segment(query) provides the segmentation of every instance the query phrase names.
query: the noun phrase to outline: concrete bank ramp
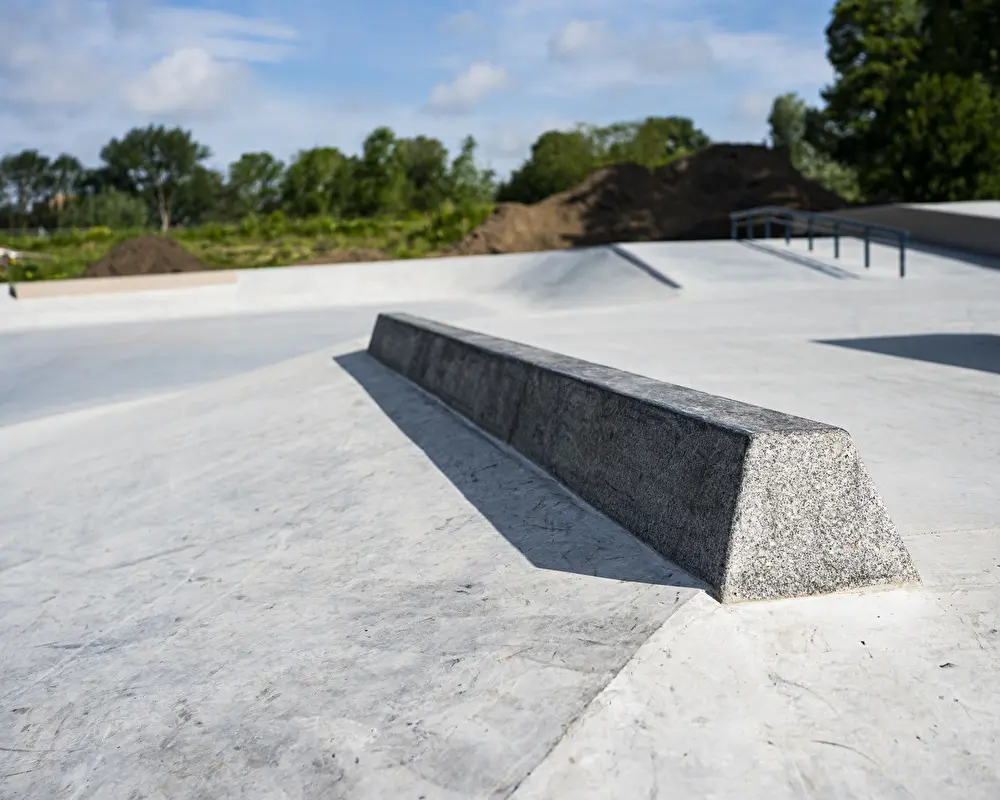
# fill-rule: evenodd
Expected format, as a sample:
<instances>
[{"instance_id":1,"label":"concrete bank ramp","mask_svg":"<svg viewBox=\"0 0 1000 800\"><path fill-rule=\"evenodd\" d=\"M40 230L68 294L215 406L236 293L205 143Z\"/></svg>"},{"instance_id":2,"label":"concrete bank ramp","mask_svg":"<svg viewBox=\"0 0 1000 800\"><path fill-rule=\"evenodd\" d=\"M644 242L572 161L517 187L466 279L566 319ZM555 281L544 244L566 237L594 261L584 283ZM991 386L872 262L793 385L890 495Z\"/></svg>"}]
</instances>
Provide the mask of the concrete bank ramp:
<instances>
[{"instance_id":1,"label":"concrete bank ramp","mask_svg":"<svg viewBox=\"0 0 1000 800\"><path fill-rule=\"evenodd\" d=\"M916 570L846 430L680 387L504 340L405 315L383 314L377 319L368 352L561 481L564 485L670 560L706 582L723 602L798 596L919 581Z\"/></svg>"},{"instance_id":2,"label":"concrete bank ramp","mask_svg":"<svg viewBox=\"0 0 1000 800\"><path fill-rule=\"evenodd\" d=\"M803 254L783 251L779 248L768 249L727 240L698 242L649 242L624 244L617 247L645 263L651 269L685 289L706 289L753 284L803 286L828 285L835 281L858 280L860 271L846 269L846 258L843 265L828 264L817 258L810 258Z\"/></svg>"},{"instance_id":3,"label":"concrete bank ramp","mask_svg":"<svg viewBox=\"0 0 1000 800\"><path fill-rule=\"evenodd\" d=\"M239 294L246 298L261 294L274 298L293 295L323 298L338 304L364 304L489 296L492 301L504 305L539 307L578 306L582 304L643 301L663 296L672 291L671 287L606 247L553 252L379 262L326 267L293 267L242 272L239 281Z\"/></svg>"},{"instance_id":4,"label":"concrete bank ramp","mask_svg":"<svg viewBox=\"0 0 1000 800\"><path fill-rule=\"evenodd\" d=\"M181 318L342 306L381 306L406 303L470 299L506 310L555 310L596 305L623 305L675 297L675 288L635 260L618 254L612 246L554 252L422 259L170 275L60 281L21 285L20 300L11 300L0 319L0 329Z\"/></svg>"},{"instance_id":5,"label":"concrete bank ramp","mask_svg":"<svg viewBox=\"0 0 1000 800\"><path fill-rule=\"evenodd\" d=\"M613 247L597 247L580 250L558 251L544 255L540 260L517 272L497 285L492 293L494 298L507 298L516 304L553 309L611 305L662 299L672 296L678 288L627 254L621 254Z\"/></svg>"}]
</instances>

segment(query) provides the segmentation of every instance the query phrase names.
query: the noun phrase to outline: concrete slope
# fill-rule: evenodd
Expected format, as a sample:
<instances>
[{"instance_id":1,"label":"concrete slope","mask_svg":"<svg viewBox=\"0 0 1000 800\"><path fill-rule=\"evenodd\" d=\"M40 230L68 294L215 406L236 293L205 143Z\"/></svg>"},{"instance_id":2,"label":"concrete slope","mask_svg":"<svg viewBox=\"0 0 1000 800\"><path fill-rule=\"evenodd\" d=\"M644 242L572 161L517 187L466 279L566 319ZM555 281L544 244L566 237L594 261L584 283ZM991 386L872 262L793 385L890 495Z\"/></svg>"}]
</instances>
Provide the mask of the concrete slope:
<instances>
[{"instance_id":1,"label":"concrete slope","mask_svg":"<svg viewBox=\"0 0 1000 800\"><path fill-rule=\"evenodd\" d=\"M194 387L258 369L341 342L364 336L375 320L376 309L364 305L183 319L172 319L77 327L0 332L0 427L27 420ZM454 320L490 315L490 309L470 302L443 301L406 306Z\"/></svg>"},{"instance_id":2,"label":"concrete slope","mask_svg":"<svg viewBox=\"0 0 1000 800\"><path fill-rule=\"evenodd\" d=\"M157 280L158 291L150 290L146 280L120 279L121 287L97 295L88 281L64 282L67 294L5 303L0 312L0 330L71 326L156 319L185 319L223 315L274 312L313 308L407 304L462 299L506 309L546 310L597 304L624 304L669 298L674 288L608 247L561 252L394 261L326 266L290 267L232 272L214 285L188 286L186 276L176 276L177 289L164 289L170 281ZM131 284L135 291L123 291Z\"/></svg>"},{"instance_id":3,"label":"concrete slope","mask_svg":"<svg viewBox=\"0 0 1000 800\"><path fill-rule=\"evenodd\" d=\"M504 797L517 786L650 634L698 591L694 581L553 484L497 450L441 408L364 355L337 362L325 351L156 401L39 420L0 429L4 481L0 482L0 728L6 732L0 757L5 797L47 797L59 794L124 797L149 786L168 796L258 797L272 793L303 797Z\"/></svg>"},{"instance_id":4,"label":"concrete slope","mask_svg":"<svg viewBox=\"0 0 1000 800\"><path fill-rule=\"evenodd\" d=\"M650 242L622 244L621 248L641 259L657 271L686 289L711 289L739 285L779 285L814 286L837 280L854 280L858 276L846 270L817 261L813 263L800 259L794 261L746 247L730 241L707 242Z\"/></svg>"},{"instance_id":5,"label":"concrete slope","mask_svg":"<svg viewBox=\"0 0 1000 800\"><path fill-rule=\"evenodd\" d=\"M1000 793L1000 659L1000 441L999 282L989 270L935 271L894 281L889 260L885 280L732 281L662 293L663 302L553 310L463 295L448 303L336 306L335 294L240 297L232 285L123 296L0 304L0 318L29 336L3 340L4 402L16 402L0 433L0 787L2 797L413 797L429 799L691 796L995 799ZM356 355L376 311L399 308L783 412L831 422L849 429L924 581L921 589L720 607L677 570L390 375ZM745 247L726 242L676 248L692 267L718 253L735 267ZM311 356L314 347L356 330L358 342ZM111 320L151 323L115 333ZM417 287L421 263L406 262Z\"/></svg>"},{"instance_id":6,"label":"concrete slope","mask_svg":"<svg viewBox=\"0 0 1000 800\"><path fill-rule=\"evenodd\" d=\"M673 297L678 287L671 285L655 271L644 269L643 265L609 247L598 247L579 250L554 252L540 257L537 261L500 282L491 293L491 299L506 298L513 303L535 309L551 309L556 310L665 300Z\"/></svg>"}]
</instances>

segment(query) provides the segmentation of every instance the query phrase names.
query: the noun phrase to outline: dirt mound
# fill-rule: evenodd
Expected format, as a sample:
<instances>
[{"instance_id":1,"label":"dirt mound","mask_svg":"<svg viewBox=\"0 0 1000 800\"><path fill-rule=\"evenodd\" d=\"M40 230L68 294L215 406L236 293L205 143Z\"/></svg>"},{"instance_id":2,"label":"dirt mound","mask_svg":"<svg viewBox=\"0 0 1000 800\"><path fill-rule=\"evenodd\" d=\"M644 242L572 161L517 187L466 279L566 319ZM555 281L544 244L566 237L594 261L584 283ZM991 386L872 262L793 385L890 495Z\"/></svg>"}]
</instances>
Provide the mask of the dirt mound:
<instances>
[{"instance_id":1,"label":"dirt mound","mask_svg":"<svg viewBox=\"0 0 1000 800\"><path fill-rule=\"evenodd\" d=\"M83 277L100 277L194 272L209 269L206 265L186 250L176 241L165 236L146 235L124 241L112 248L105 256L89 265L83 273Z\"/></svg>"},{"instance_id":2,"label":"dirt mound","mask_svg":"<svg viewBox=\"0 0 1000 800\"><path fill-rule=\"evenodd\" d=\"M451 253L461 255L535 251L627 241L727 238L730 234L729 213L758 206L771 205L814 211L833 211L847 206L846 200L804 177L791 166L786 154L761 146L717 144L652 172L637 164L620 164L597 170L580 185L530 206L501 203L487 220L453 248Z\"/></svg>"}]
</instances>

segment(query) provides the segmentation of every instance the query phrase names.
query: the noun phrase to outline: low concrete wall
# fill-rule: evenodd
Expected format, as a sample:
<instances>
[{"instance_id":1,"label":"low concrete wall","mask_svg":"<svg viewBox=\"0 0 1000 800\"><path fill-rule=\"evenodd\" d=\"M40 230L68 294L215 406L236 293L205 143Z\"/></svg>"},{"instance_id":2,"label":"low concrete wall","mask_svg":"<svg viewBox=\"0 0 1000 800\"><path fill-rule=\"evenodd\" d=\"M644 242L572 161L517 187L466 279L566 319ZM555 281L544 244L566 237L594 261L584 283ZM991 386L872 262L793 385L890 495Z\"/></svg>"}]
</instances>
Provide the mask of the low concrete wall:
<instances>
[{"instance_id":1,"label":"low concrete wall","mask_svg":"<svg viewBox=\"0 0 1000 800\"><path fill-rule=\"evenodd\" d=\"M908 230L913 241L933 246L984 255L1000 257L1000 219L953 210L903 204L847 209L833 213L837 216L857 221L893 226Z\"/></svg>"},{"instance_id":2,"label":"low concrete wall","mask_svg":"<svg viewBox=\"0 0 1000 800\"><path fill-rule=\"evenodd\" d=\"M841 429L407 315L385 314L378 317L367 352L438 398L491 435L503 441L670 560L707 582L722 602L805 595L919 580L914 566L847 433Z\"/></svg>"},{"instance_id":3,"label":"low concrete wall","mask_svg":"<svg viewBox=\"0 0 1000 800\"><path fill-rule=\"evenodd\" d=\"M116 293L129 293L236 284L238 273L231 270L208 270L210 271L107 277L85 278L17 283L13 285L14 295L20 300Z\"/></svg>"}]
</instances>

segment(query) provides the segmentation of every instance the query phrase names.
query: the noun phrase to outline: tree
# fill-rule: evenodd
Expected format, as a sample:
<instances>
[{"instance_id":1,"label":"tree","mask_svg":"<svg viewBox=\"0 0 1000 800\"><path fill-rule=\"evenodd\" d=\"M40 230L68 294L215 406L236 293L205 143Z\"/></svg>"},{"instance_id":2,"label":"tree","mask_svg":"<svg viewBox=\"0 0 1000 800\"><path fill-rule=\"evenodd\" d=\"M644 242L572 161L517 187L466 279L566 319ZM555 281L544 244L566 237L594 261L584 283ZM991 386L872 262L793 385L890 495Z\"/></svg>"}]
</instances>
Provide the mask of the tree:
<instances>
[{"instance_id":1,"label":"tree","mask_svg":"<svg viewBox=\"0 0 1000 800\"><path fill-rule=\"evenodd\" d=\"M772 148L782 150L788 153L793 162L805 144L806 120L807 107L805 102L794 93L786 93L775 98L768 119L768 123L770 130L770 143Z\"/></svg>"},{"instance_id":2,"label":"tree","mask_svg":"<svg viewBox=\"0 0 1000 800\"><path fill-rule=\"evenodd\" d=\"M807 139L835 161L849 165L857 170L862 191L867 196L883 195L892 180L889 149L893 142L893 128L898 115L900 98L905 96L916 80L923 44L920 32L921 9L917 0L837 0L832 20L827 28L828 58L835 73L834 82L821 93L827 107L807 116Z\"/></svg>"},{"instance_id":3,"label":"tree","mask_svg":"<svg viewBox=\"0 0 1000 800\"><path fill-rule=\"evenodd\" d=\"M526 203L533 203L578 185L599 163L599 153L595 143L585 130L579 129L571 132L559 131L549 131L541 135L532 146L531 155L521 167L514 171L498 192L498 200Z\"/></svg>"},{"instance_id":4,"label":"tree","mask_svg":"<svg viewBox=\"0 0 1000 800\"><path fill-rule=\"evenodd\" d=\"M1000 4L995 0L925 0L921 28L926 48L925 59L935 72L969 78L977 74L981 75L994 90L1000 89Z\"/></svg>"},{"instance_id":5,"label":"tree","mask_svg":"<svg viewBox=\"0 0 1000 800\"><path fill-rule=\"evenodd\" d=\"M49 179L50 159L33 149L28 149L14 155L6 156L0 162L0 169L8 185L8 190L12 197L13 206L24 225L27 216L35 202L43 198Z\"/></svg>"},{"instance_id":6,"label":"tree","mask_svg":"<svg viewBox=\"0 0 1000 800\"><path fill-rule=\"evenodd\" d=\"M217 221L224 213L225 180L222 174L199 164L194 169L189 178L178 185L171 217L173 223L189 227L212 221Z\"/></svg>"},{"instance_id":7,"label":"tree","mask_svg":"<svg viewBox=\"0 0 1000 800\"><path fill-rule=\"evenodd\" d=\"M323 214L342 214L347 208L351 183L351 163L338 149L330 147L319 147L299 152L285 171L281 182L281 195L283 203L290 215L301 217Z\"/></svg>"},{"instance_id":8,"label":"tree","mask_svg":"<svg viewBox=\"0 0 1000 800\"><path fill-rule=\"evenodd\" d=\"M988 195L1000 172L995 148L997 99L1000 95L1000 60L997 43L1000 32L1000 3L989 0L838 0L827 34L829 58L835 72L835 82L823 92L826 108L807 113L806 136L820 151L856 169L862 193L871 201L956 200Z\"/></svg>"},{"instance_id":9,"label":"tree","mask_svg":"<svg viewBox=\"0 0 1000 800\"><path fill-rule=\"evenodd\" d=\"M281 191L285 168L283 163L268 152L244 153L240 159L230 164L228 170L227 190L235 214L241 217L250 213L265 214L277 209L281 201Z\"/></svg>"},{"instance_id":10,"label":"tree","mask_svg":"<svg viewBox=\"0 0 1000 800\"><path fill-rule=\"evenodd\" d=\"M372 131L364 142L361 155L356 164L354 172L354 187L355 191L353 209L358 216L375 216L401 212L406 203L407 178L397 139L389 127L379 127Z\"/></svg>"},{"instance_id":11,"label":"tree","mask_svg":"<svg viewBox=\"0 0 1000 800\"><path fill-rule=\"evenodd\" d=\"M448 150L439 140L420 135L414 138L401 139L396 142L396 150L407 184L407 205L414 210L425 212L438 208L445 200L448 190Z\"/></svg>"},{"instance_id":12,"label":"tree","mask_svg":"<svg viewBox=\"0 0 1000 800\"><path fill-rule=\"evenodd\" d=\"M56 217L57 227L62 225L64 208L78 195L86 171L80 161L72 155L62 154L52 162L48 171L49 175L47 185L50 197L50 206Z\"/></svg>"},{"instance_id":13,"label":"tree","mask_svg":"<svg viewBox=\"0 0 1000 800\"><path fill-rule=\"evenodd\" d=\"M915 202L941 202L976 199L994 199L1000 196L1000 97L980 74L967 77L929 73L921 76L903 100L906 109L894 131L889 168L893 168L891 188L894 194Z\"/></svg>"},{"instance_id":14,"label":"tree","mask_svg":"<svg viewBox=\"0 0 1000 800\"><path fill-rule=\"evenodd\" d=\"M448 199L461 208L488 202L493 199L497 191L495 173L491 170L480 169L476 164L475 155L478 145L475 137L467 136L462 143L460 151L448 168L446 179L446 192Z\"/></svg>"},{"instance_id":15,"label":"tree","mask_svg":"<svg viewBox=\"0 0 1000 800\"><path fill-rule=\"evenodd\" d=\"M107 168L111 181L125 184L132 191L145 197L158 214L161 230L169 230L176 197L182 186L194 177L200 164L210 156L210 150L194 140L190 132L179 128L168 129L162 126L150 126L146 128L133 128L121 139L112 139L101 151L100 156Z\"/></svg>"},{"instance_id":16,"label":"tree","mask_svg":"<svg viewBox=\"0 0 1000 800\"><path fill-rule=\"evenodd\" d=\"M640 121L616 123L605 127L590 127L585 130L593 142L598 155L598 161L603 164L631 162L653 169L664 165L677 158L696 152L710 143L709 137L694 125L691 118L672 116L668 117L650 117Z\"/></svg>"},{"instance_id":17,"label":"tree","mask_svg":"<svg viewBox=\"0 0 1000 800\"><path fill-rule=\"evenodd\" d=\"M142 198L112 188L98 193L79 196L69 202L65 211L63 220L66 225L84 228L100 226L116 229L123 229L145 227L149 220L149 206Z\"/></svg>"},{"instance_id":18,"label":"tree","mask_svg":"<svg viewBox=\"0 0 1000 800\"><path fill-rule=\"evenodd\" d=\"M806 140L807 117L809 110L805 102L794 93L786 93L775 98L768 120L770 131L770 146L786 153L793 166L807 178L838 194L846 200L854 202L860 199L856 174L850 169L832 160Z\"/></svg>"}]
</instances>

